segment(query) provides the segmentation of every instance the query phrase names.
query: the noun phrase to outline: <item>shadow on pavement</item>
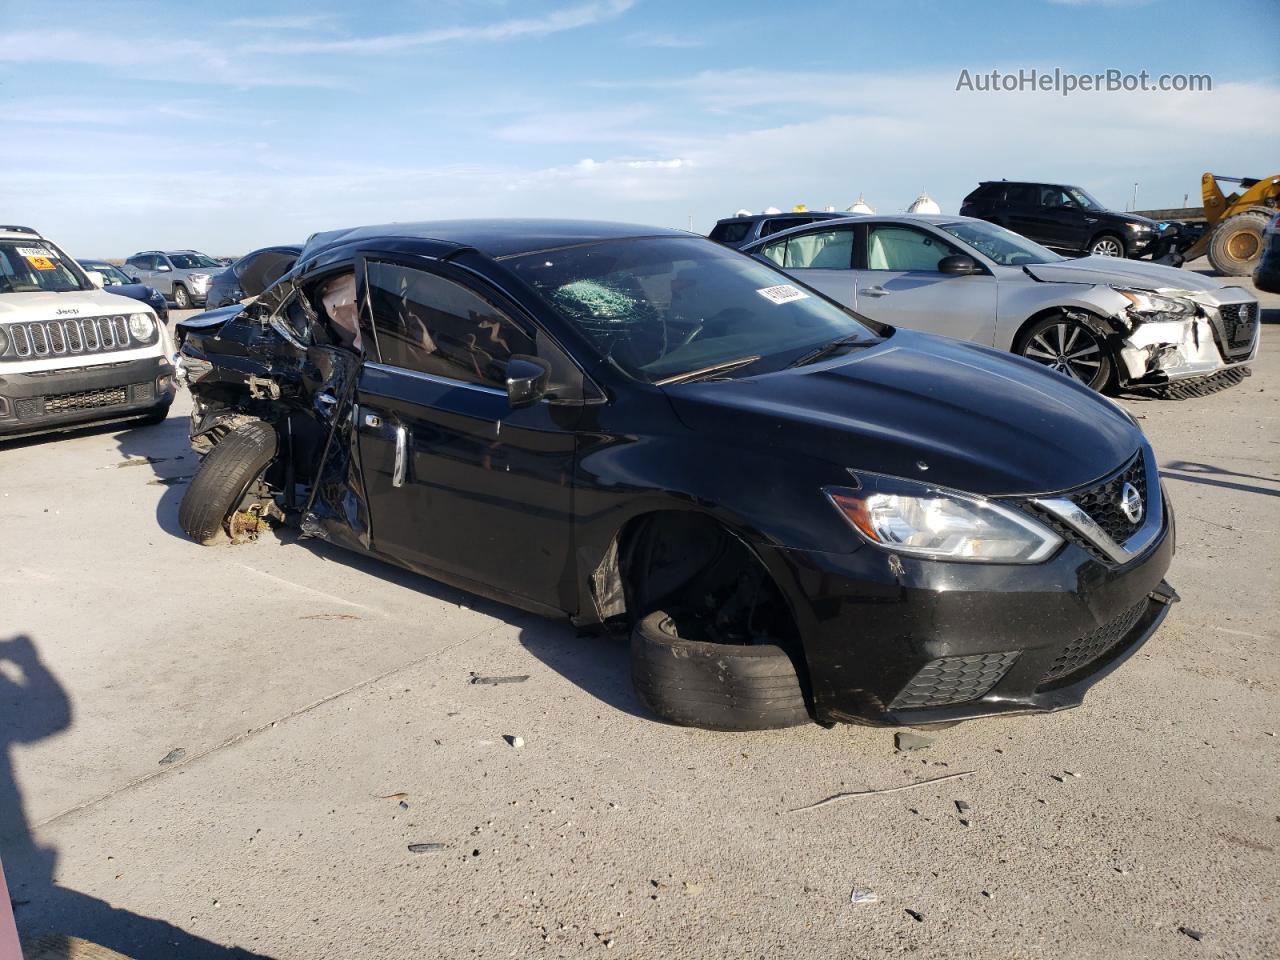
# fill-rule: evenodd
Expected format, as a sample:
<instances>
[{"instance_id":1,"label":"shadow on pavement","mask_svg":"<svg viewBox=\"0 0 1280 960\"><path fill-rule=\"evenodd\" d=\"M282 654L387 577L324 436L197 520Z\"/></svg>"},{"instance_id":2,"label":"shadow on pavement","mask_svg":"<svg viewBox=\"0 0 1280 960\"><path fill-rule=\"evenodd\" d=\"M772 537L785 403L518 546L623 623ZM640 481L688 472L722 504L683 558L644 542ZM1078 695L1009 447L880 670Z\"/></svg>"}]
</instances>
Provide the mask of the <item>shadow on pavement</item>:
<instances>
[{"instance_id":1,"label":"shadow on pavement","mask_svg":"<svg viewBox=\"0 0 1280 960\"><path fill-rule=\"evenodd\" d=\"M60 885L56 880L57 850L37 843L26 817L11 755L16 745L33 743L71 728L73 709L65 690L43 664L33 641L26 635L0 639L0 857L3 861L20 936L26 941L47 932L77 937L118 952L134 960L253 960L263 955L201 939L165 921L136 914Z\"/></svg>"},{"instance_id":2,"label":"shadow on pavement","mask_svg":"<svg viewBox=\"0 0 1280 960\"><path fill-rule=\"evenodd\" d=\"M1267 477L1227 470L1205 463L1186 461L1175 461L1162 466L1160 473L1161 477L1192 483L1236 490L1248 493L1255 493L1272 497L1280 497L1280 489L1273 489L1222 479L1213 479L1217 477L1236 477L1262 481L1266 483L1280 484L1280 478Z\"/></svg>"}]
</instances>

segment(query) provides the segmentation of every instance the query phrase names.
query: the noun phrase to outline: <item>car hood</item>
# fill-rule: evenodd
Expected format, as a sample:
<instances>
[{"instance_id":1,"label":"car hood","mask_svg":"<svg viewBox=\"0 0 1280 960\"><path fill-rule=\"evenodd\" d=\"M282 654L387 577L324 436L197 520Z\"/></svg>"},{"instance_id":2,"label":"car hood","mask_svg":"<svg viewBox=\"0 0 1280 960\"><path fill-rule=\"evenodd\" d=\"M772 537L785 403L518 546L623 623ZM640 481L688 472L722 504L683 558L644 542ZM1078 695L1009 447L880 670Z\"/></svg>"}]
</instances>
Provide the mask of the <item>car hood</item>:
<instances>
[{"instance_id":1,"label":"car hood","mask_svg":"<svg viewBox=\"0 0 1280 960\"><path fill-rule=\"evenodd\" d=\"M845 468L910 478L984 495L1050 493L1086 484L1118 468L1142 446L1142 432L1118 406L1060 375L1025 360L965 342L898 330L885 342L837 360L740 379L664 387L679 418L691 429L758 448L765 443L782 456L816 457Z\"/></svg>"},{"instance_id":2,"label":"car hood","mask_svg":"<svg viewBox=\"0 0 1280 960\"><path fill-rule=\"evenodd\" d=\"M1199 292L1215 292L1225 287L1220 281L1192 271L1146 262L1108 257L1091 256L1061 262L1026 265L1023 270L1035 279L1044 282L1062 282L1127 286L1150 290L1169 289Z\"/></svg>"},{"instance_id":3,"label":"car hood","mask_svg":"<svg viewBox=\"0 0 1280 960\"><path fill-rule=\"evenodd\" d=\"M115 294L96 288L88 291L0 293L0 320L9 321L44 319L81 316L100 316L105 314L118 313L125 309Z\"/></svg>"}]
</instances>

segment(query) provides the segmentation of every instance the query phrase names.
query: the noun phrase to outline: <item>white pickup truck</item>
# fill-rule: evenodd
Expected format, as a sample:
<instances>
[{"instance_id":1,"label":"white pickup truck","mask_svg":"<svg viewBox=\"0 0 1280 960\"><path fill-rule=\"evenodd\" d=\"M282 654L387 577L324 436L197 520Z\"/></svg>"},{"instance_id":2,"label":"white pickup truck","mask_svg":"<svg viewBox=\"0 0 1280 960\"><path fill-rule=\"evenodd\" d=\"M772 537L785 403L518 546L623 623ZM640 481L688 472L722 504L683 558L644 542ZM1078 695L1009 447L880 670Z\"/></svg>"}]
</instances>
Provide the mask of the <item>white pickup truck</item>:
<instances>
[{"instance_id":1,"label":"white pickup truck","mask_svg":"<svg viewBox=\"0 0 1280 960\"><path fill-rule=\"evenodd\" d=\"M174 394L174 347L168 331L148 305L103 290L101 276L84 270L59 247L29 227L0 225L0 439L57 431L88 424L139 419L158 423L166 417Z\"/></svg>"}]
</instances>

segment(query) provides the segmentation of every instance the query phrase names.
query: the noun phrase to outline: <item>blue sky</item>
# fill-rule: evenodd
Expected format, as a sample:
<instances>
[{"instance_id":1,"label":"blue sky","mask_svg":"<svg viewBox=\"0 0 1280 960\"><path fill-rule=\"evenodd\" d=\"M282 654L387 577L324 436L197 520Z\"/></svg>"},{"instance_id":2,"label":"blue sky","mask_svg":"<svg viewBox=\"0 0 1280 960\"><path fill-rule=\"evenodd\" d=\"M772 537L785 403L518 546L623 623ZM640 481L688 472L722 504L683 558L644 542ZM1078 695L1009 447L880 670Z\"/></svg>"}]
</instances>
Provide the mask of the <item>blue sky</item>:
<instances>
[{"instance_id":1,"label":"blue sky","mask_svg":"<svg viewBox=\"0 0 1280 960\"><path fill-rule=\"evenodd\" d=\"M1084 185L1105 202L1123 208L1139 182L1139 207L1180 205L1187 192L1195 203L1202 171L1258 177L1280 171L1280 4L1273 0L1226 0L1213 5L1211 29L1204 4L1190 0L897 0L893 2L696 2L669 0L469 0L273 3L54 2L33 5L0 0L0 105L7 149L0 150L0 222L30 223L82 256L121 256L145 246L183 246L225 255L358 223L471 216L570 216L708 228L740 207L849 205L861 194L880 211L900 211L925 189L950 213L978 180L1003 177L1065 180ZM1212 93L958 93L959 73L1057 68L1082 73L1106 70L1211 74Z\"/></svg>"}]
</instances>

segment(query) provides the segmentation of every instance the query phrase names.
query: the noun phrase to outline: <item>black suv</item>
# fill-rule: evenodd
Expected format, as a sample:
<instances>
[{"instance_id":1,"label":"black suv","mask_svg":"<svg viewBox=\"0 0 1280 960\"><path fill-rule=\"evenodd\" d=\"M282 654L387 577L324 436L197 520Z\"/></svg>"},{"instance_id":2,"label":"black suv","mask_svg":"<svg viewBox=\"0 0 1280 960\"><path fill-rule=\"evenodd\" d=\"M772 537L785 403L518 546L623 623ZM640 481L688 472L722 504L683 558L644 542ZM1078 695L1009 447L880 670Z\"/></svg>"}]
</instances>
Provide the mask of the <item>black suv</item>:
<instances>
[{"instance_id":1,"label":"black suv","mask_svg":"<svg viewBox=\"0 0 1280 960\"><path fill-rule=\"evenodd\" d=\"M737 249L757 240L783 230L806 225L819 220L847 218L850 214L846 212L824 212L805 211L801 212L763 214L731 217L719 220L709 235L710 239L729 247Z\"/></svg>"},{"instance_id":2,"label":"black suv","mask_svg":"<svg viewBox=\"0 0 1280 960\"><path fill-rule=\"evenodd\" d=\"M1003 226L1046 246L1061 251L1099 256L1160 259L1173 251L1177 234L1176 225L1156 222L1136 214L1111 211L1080 187L1058 184L1006 181L984 181L964 199L959 214L985 220Z\"/></svg>"}]
</instances>

